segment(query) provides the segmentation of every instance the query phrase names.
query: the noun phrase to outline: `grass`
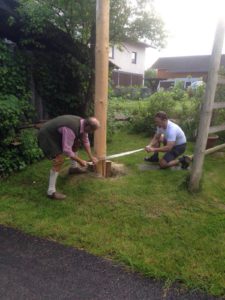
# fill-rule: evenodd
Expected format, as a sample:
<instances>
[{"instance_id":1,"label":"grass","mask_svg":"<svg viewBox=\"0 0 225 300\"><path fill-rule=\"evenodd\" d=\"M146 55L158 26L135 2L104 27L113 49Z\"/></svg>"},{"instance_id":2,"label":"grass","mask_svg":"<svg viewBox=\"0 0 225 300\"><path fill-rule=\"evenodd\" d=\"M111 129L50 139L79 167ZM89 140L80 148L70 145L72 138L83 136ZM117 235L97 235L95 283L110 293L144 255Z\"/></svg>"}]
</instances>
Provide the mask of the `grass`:
<instances>
[{"instance_id":1,"label":"grass","mask_svg":"<svg viewBox=\"0 0 225 300\"><path fill-rule=\"evenodd\" d=\"M149 102L147 97L145 100L132 100L112 98L109 102L109 111L117 112L122 113L126 115L128 115L132 114L137 111L145 109L149 106Z\"/></svg>"},{"instance_id":2,"label":"grass","mask_svg":"<svg viewBox=\"0 0 225 300\"><path fill-rule=\"evenodd\" d=\"M126 164L129 174L116 178L100 179L90 175L68 177L65 169L58 181L58 189L67 194L67 200L63 202L56 202L50 201L45 197L50 162L45 160L35 164L23 171L1 181L0 198L0 223L20 229L27 233L38 236L83 249L91 253L123 263L134 270L155 278L164 279L167 285L179 281L186 287L200 289L212 295L225 295L225 179L224 158L210 156L206 158L202 191L194 195L189 194L185 188L188 171L157 170L147 171L140 171L137 165L143 162L144 151L133 155L119 158L117 162ZM139 135L129 135L123 132L118 132L108 147L108 154L141 148L148 143L148 139ZM191 146L188 152L192 151Z\"/></svg>"}]
</instances>

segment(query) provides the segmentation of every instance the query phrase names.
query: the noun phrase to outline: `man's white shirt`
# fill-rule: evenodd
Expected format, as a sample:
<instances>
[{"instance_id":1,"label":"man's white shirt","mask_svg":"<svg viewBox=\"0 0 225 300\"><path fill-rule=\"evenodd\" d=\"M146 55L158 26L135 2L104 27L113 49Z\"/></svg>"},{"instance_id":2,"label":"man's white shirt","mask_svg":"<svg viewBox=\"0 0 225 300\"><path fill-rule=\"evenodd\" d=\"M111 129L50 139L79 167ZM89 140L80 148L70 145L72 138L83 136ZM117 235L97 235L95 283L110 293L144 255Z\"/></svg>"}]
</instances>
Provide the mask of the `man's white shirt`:
<instances>
[{"instance_id":1,"label":"man's white shirt","mask_svg":"<svg viewBox=\"0 0 225 300\"><path fill-rule=\"evenodd\" d=\"M160 128L162 127L157 127L156 135L157 134L163 134L165 139L168 141L166 142L175 142L176 147L178 145L180 145L186 143L186 137L183 131L178 125L173 122L169 120L168 119L167 127L166 129Z\"/></svg>"}]
</instances>

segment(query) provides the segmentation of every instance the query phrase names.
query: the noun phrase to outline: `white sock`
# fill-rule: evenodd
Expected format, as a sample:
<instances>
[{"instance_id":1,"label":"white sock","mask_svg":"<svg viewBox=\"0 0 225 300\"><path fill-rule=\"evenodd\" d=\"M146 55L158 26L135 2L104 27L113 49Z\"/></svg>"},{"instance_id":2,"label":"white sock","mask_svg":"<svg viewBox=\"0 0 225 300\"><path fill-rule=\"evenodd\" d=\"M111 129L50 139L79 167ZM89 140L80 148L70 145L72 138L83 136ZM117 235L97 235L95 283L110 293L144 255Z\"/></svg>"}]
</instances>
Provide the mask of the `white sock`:
<instances>
[{"instance_id":1,"label":"white sock","mask_svg":"<svg viewBox=\"0 0 225 300\"><path fill-rule=\"evenodd\" d=\"M71 166L72 168L76 168L77 166L77 162L75 160L71 159ZM77 154L77 152L75 152L75 157Z\"/></svg>"},{"instance_id":2,"label":"white sock","mask_svg":"<svg viewBox=\"0 0 225 300\"><path fill-rule=\"evenodd\" d=\"M51 169L50 172L49 181L49 185L47 193L48 195L52 195L55 191L56 193L56 184L57 178L59 173Z\"/></svg>"}]
</instances>

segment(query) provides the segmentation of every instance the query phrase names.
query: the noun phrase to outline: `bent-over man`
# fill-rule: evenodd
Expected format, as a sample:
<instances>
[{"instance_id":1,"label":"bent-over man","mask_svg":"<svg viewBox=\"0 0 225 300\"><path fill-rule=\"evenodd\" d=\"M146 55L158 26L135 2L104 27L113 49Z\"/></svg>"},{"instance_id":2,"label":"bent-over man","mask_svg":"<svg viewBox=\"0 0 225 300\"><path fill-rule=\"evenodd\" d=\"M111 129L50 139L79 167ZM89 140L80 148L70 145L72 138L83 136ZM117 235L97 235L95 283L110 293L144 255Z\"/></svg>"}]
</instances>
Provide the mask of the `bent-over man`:
<instances>
[{"instance_id":1,"label":"bent-over man","mask_svg":"<svg viewBox=\"0 0 225 300\"><path fill-rule=\"evenodd\" d=\"M46 122L39 132L38 137L38 143L44 154L47 158L52 160L52 167L50 171L49 184L47 192L47 196L52 199L57 200L63 200L66 196L63 194L56 191L56 183L58 175L64 161L64 155L68 156L71 160L71 167L68 171L72 174L77 167L77 163L83 167L87 166L87 162L79 157L78 157L75 149L79 143L82 143L87 154L91 161L95 164L97 163L97 158L92 155L88 134L92 133L100 127L99 121L94 117L84 119L78 116L70 115L64 115L55 118Z\"/></svg>"}]
</instances>

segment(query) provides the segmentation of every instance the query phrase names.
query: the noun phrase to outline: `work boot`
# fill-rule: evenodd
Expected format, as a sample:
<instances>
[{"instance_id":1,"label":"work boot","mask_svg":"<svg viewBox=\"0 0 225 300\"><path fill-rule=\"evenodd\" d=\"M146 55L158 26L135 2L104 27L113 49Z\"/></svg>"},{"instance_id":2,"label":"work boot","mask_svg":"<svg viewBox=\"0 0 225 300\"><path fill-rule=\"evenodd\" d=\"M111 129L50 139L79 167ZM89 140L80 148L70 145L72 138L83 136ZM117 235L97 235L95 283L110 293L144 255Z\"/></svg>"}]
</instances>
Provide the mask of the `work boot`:
<instances>
[{"instance_id":1,"label":"work boot","mask_svg":"<svg viewBox=\"0 0 225 300\"><path fill-rule=\"evenodd\" d=\"M58 192L54 192L53 194L49 195L48 194L48 198L52 199L53 200L59 200L60 201L65 199L66 197L67 196L63 194Z\"/></svg>"},{"instance_id":2,"label":"work boot","mask_svg":"<svg viewBox=\"0 0 225 300\"><path fill-rule=\"evenodd\" d=\"M70 167L68 170L68 175L79 174L83 174L87 172L87 170L86 169L82 169L78 167Z\"/></svg>"},{"instance_id":3,"label":"work boot","mask_svg":"<svg viewBox=\"0 0 225 300\"><path fill-rule=\"evenodd\" d=\"M159 162L159 158L157 153L156 155L155 153L150 157L146 157L145 156L144 161L151 162Z\"/></svg>"}]
</instances>

